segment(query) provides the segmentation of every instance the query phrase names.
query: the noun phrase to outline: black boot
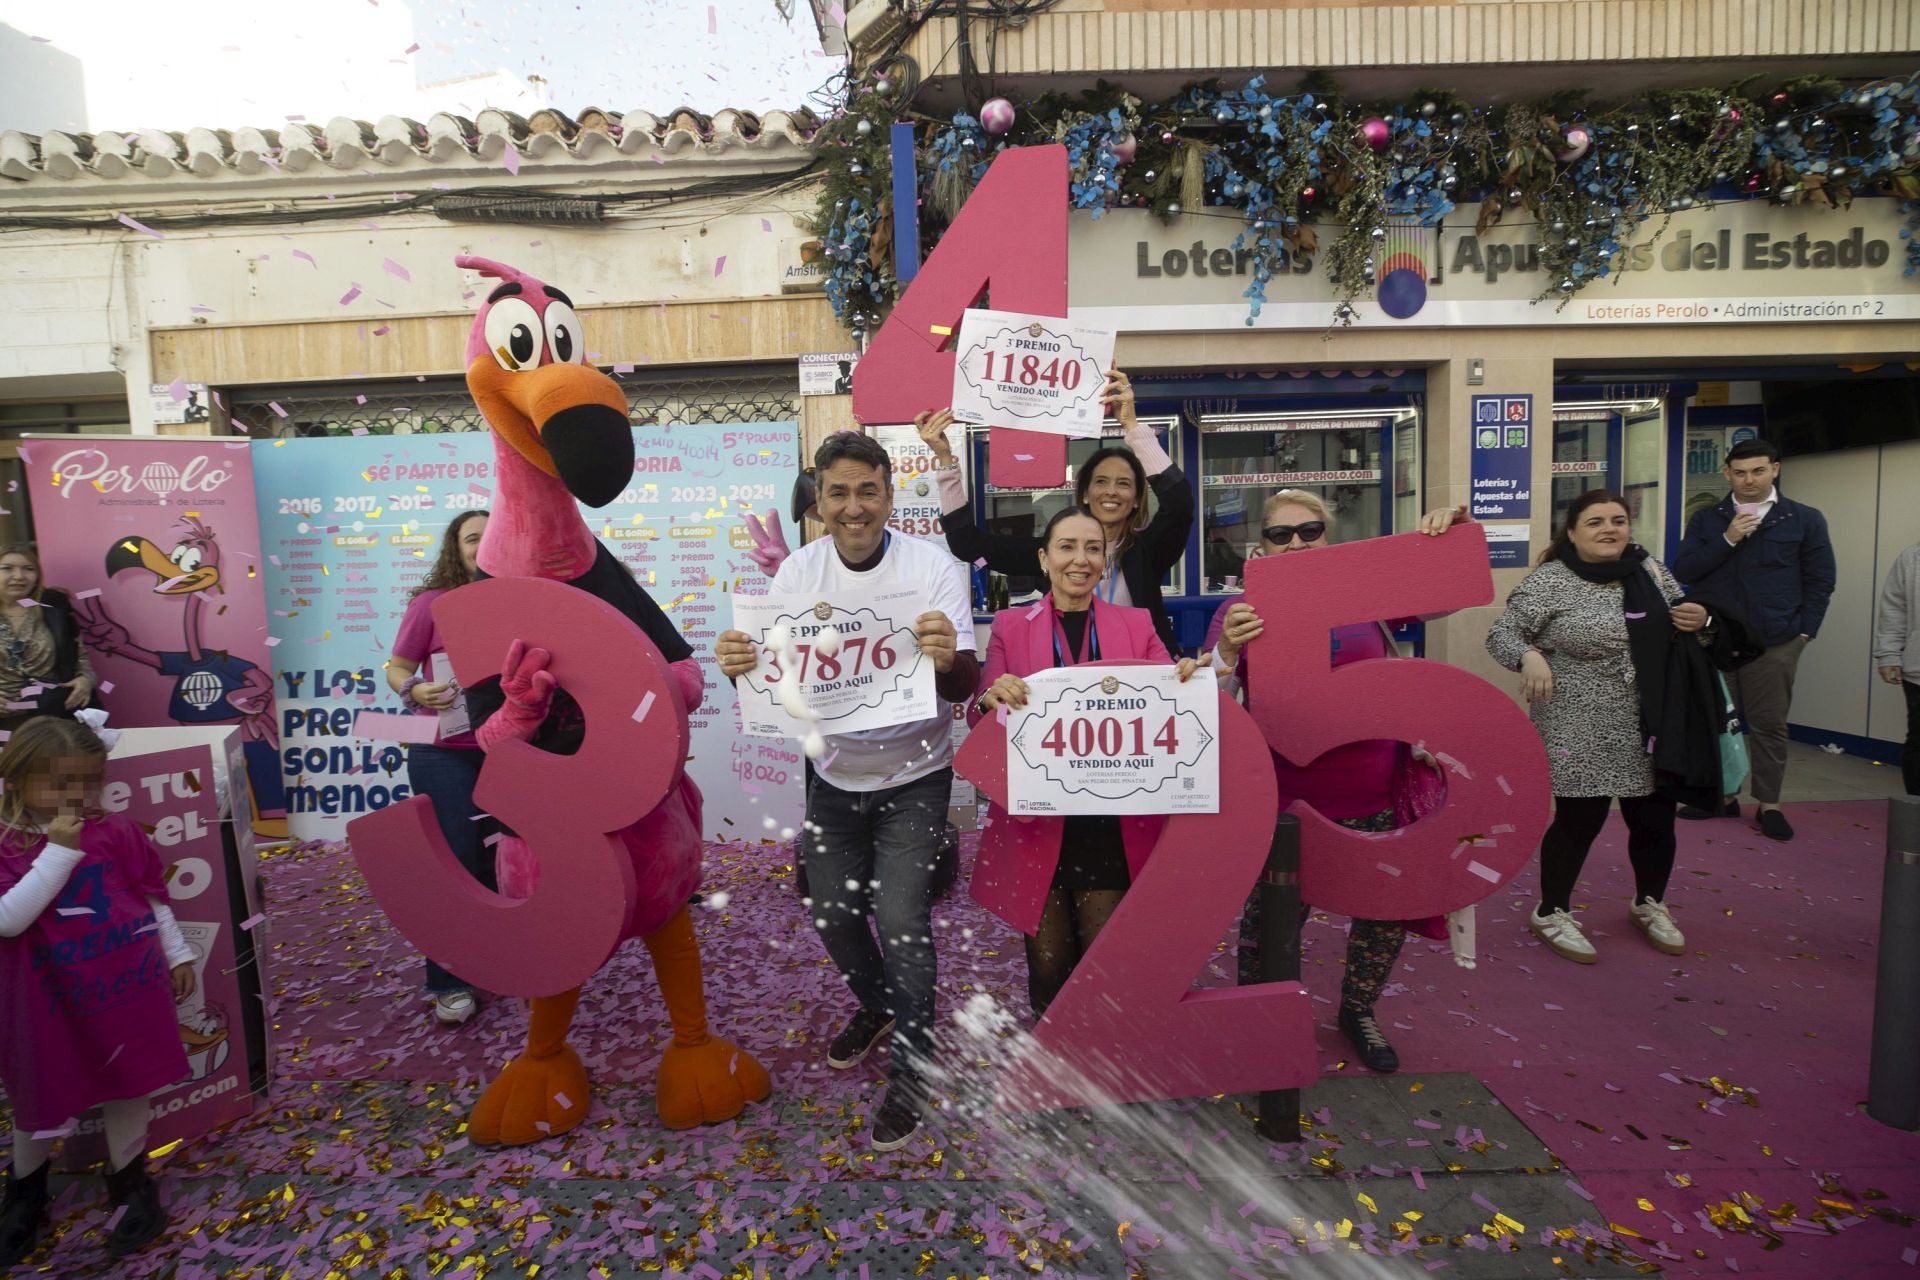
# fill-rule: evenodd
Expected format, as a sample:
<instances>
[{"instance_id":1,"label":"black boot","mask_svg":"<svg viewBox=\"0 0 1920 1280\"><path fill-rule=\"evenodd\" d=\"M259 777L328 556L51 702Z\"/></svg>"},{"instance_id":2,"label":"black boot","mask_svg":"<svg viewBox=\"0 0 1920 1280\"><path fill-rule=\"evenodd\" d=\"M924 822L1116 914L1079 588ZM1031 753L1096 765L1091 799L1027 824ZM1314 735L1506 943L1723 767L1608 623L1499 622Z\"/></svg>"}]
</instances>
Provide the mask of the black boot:
<instances>
[{"instance_id":1,"label":"black boot","mask_svg":"<svg viewBox=\"0 0 1920 1280\"><path fill-rule=\"evenodd\" d=\"M1339 1027L1356 1049L1362 1062L1370 1071L1380 1074L1389 1074L1398 1071L1399 1061L1396 1052L1380 1030L1372 1009L1355 1010L1342 1005L1339 1016Z\"/></svg>"},{"instance_id":2,"label":"black boot","mask_svg":"<svg viewBox=\"0 0 1920 1280\"><path fill-rule=\"evenodd\" d=\"M122 1169L108 1172L105 1177L111 1205L125 1207L109 1237L108 1250L113 1257L123 1256L140 1248L160 1235L167 1224L167 1214L160 1202L157 1186L146 1171L146 1156L142 1151Z\"/></svg>"},{"instance_id":3,"label":"black boot","mask_svg":"<svg viewBox=\"0 0 1920 1280\"><path fill-rule=\"evenodd\" d=\"M0 1268L10 1267L24 1259L34 1248L47 1224L48 1178L49 1164L43 1163L36 1171L22 1179L17 1179L9 1172L0 1204Z\"/></svg>"}]
</instances>

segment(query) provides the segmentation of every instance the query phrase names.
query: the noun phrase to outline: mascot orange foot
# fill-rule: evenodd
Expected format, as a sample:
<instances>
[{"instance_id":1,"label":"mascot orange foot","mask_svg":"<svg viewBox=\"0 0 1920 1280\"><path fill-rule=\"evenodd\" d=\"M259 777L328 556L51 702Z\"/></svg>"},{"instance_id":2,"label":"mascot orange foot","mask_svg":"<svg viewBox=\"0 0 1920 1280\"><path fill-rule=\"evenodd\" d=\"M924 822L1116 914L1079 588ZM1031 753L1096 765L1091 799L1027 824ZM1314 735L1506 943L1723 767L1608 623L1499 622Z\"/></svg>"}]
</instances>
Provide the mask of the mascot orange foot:
<instances>
[{"instance_id":1,"label":"mascot orange foot","mask_svg":"<svg viewBox=\"0 0 1920 1280\"><path fill-rule=\"evenodd\" d=\"M726 1039L708 1033L700 958L689 912L683 907L668 923L645 938L674 1031L656 1078L656 1105L663 1124L674 1130L727 1121L740 1114L748 1103L762 1101L771 1094L770 1076L758 1061ZM560 995L532 999L528 1047L511 1061L484 1093L469 1120L472 1140L489 1145L521 1145L569 1131L586 1118L591 1087L581 1058L565 1038L579 998L579 988Z\"/></svg>"}]
</instances>

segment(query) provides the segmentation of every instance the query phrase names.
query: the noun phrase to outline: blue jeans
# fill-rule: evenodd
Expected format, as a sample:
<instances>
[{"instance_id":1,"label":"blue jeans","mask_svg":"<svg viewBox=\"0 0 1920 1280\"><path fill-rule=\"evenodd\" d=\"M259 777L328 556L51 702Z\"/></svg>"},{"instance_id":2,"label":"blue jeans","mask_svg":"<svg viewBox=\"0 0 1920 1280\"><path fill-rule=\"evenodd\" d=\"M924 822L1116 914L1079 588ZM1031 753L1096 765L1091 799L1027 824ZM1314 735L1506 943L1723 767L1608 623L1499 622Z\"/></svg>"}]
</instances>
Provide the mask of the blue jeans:
<instances>
[{"instance_id":1,"label":"blue jeans","mask_svg":"<svg viewBox=\"0 0 1920 1280\"><path fill-rule=\"evenodd\" d=\"M490 820L474 820L477 812L473 795L485 754L478 750L449 749L426 744L413 744L408 751L408 777L413 793L426 796L432 803L441 832L459 863L487 889L497 889L494 848L483 841L497 829ZM434 994L470 990L472 985L451 974L428 958L426 989Z\"/></svg>"},{"instance_id":2,"label":"blue jeans","mask_svg":"<svg viewBox=\"0 0 1920 1280\"><path fill-rule=\"evenodd\" d=\"M910 1076L932 1056L937 964L931 929L932 887L946 820L953 770L944 768L901 786L873 792L842 791L814 774L809 780L807 814L812 844L806 859L812 898L811 916L824 946L865 1010L897 1019L890 1045L895 1072ZM869 911L876 922L883 947L868 924Z\"/></svg>"}]
</instances>

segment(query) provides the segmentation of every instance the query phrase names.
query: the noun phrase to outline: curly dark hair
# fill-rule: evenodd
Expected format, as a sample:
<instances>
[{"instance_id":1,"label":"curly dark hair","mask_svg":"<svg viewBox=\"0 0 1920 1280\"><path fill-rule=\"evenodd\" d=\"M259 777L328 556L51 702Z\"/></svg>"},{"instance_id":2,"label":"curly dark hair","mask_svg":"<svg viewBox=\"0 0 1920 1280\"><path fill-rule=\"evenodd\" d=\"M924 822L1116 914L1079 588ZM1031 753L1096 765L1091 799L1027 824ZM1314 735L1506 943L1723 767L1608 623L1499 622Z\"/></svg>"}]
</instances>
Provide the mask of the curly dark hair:
<instances>
[{"instance_id":1,"label":"curly dark hair","mask_svg":"<svg viewBox=\"0 0 1920 1280\"><path fill-rule=\"evenodd\" d=\"M409 599L429 590L454 588L468 584L472 579L461 559L459 547L461 531L466 523L476 518L485 518L490 514L487 509L464 511L450 523L443 536L435 562L425 577L409 592Z\"/></svg>"}]
</instances>

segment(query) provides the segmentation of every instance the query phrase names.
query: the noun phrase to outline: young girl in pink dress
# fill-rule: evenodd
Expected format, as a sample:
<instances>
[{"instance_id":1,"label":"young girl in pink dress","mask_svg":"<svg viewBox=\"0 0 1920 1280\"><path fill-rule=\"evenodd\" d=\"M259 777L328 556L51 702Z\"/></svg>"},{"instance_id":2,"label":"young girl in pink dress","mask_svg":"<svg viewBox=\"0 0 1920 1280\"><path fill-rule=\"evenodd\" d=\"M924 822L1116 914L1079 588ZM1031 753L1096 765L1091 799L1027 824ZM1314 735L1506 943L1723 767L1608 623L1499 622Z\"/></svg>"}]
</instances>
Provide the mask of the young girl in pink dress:
<instances>
[{"instance_id":1,"label":"young girl in pink dress","mask_svg":"<svg viewBox=\"0 0 1920 1280\"><path fill-rule=\"evenodd\" d=\"M147 837L129 817L103 815L98 800L108 749L91 726L72 720L37 717L14 731L0 754L0 1080L13 1112L12 1164L0 1206L0 1267L11 1266L30 1253L46 1224L48 1160L54 1143L87 1108L101 1107L109 1156L106 1181L115 1216L108 1249L119 1257L160 1235L167 1218L144 1162L149 1095L189 1075L173 1005L194 989L193 955L166 903L163 863Z\"/></svg>"}]
</instances>

